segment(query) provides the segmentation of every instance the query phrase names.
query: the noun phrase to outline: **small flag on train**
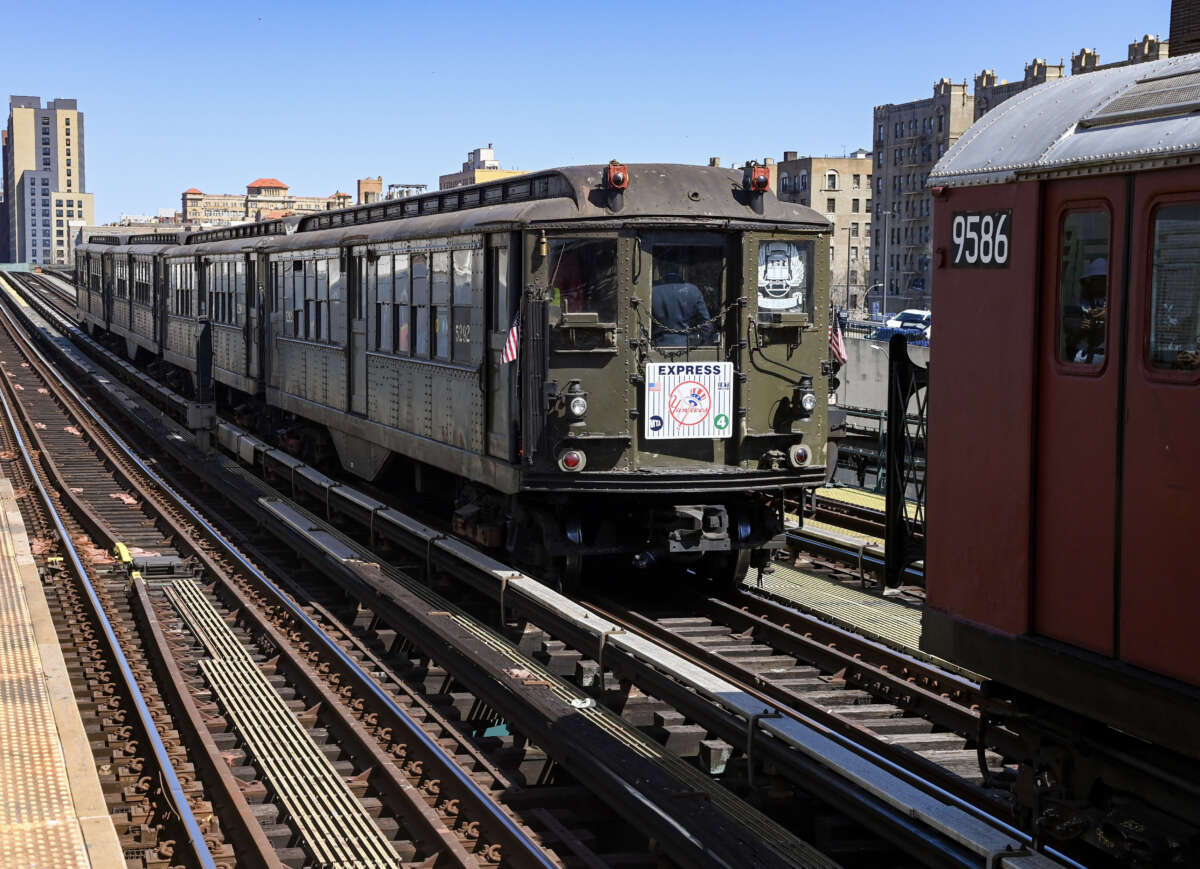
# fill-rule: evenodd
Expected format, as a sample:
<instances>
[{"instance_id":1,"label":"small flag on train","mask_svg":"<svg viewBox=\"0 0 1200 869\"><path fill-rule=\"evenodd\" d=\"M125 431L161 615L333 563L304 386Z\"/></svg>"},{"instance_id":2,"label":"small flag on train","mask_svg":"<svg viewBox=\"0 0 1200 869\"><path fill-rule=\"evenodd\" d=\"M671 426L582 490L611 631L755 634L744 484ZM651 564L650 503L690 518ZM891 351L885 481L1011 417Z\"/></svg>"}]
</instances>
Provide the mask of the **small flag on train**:
<instances>
[{"instance_id":1,"label":"small flag on train","mask_svg":"<svg viewBox=\"0 0 1200 869\"><path fill-rule=\"evenodd\" d=\"M516 312L505 343L500 363L505 364L513 362L518 358L520 341L520 308Z\"/></svg>"},{"instance_id":2,"label":"small flag on train","mask_svg":"<svg viewBox=\"0 0 1200 869\"><path fill-rule=\"evenodd\" d=\"M829 347L832 355L839 365L844 365L847 360L846 351L840 327L840 323L836 311L832 311L829 329Z\"/></svg>"}]
</instances>

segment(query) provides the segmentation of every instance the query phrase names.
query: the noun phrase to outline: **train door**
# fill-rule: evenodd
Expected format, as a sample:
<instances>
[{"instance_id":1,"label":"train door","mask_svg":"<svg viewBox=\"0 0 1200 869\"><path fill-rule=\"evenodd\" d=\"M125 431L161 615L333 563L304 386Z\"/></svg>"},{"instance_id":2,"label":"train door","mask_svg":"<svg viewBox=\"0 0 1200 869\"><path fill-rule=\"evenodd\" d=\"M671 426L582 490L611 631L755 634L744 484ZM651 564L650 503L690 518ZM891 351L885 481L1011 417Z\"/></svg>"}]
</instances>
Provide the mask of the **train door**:
<instances>
[{"instance_id":1,"label":"train door","mask_svg":"<svg viewBox=\"0 0 1200 869\"><path fill-rule=\"evenodd\" d=\"M256 252L248 255L248 285L251 289L248 304L248 319L251 324L248 345L248 376L260 382L263 378L264 372L265 339L264 335L267 315L267 307L271 291L268 282L271 273L266 254ZM263 389L263 384L259 382L259 389Z\"/></svg>"},{"instance_id":2,"label":"train door","mask_svg":"<svg viewBox=\"0 0 1200 869\"><path fill-rule=\"evenodd\" d=\"M242 325L244 353L244 375L248 378L255 378L257 364L258 304L259 292L256 253L248 252L243 255L244 281L242 288L243 296L239 303L244 313L244 320Z\"/></svg>"},{"instance_id":3,"label":"train door","mask_svg":"<svg viewBox=\"0 0 1200 869\"><path fill-rule=\"evenodd\" d=\"M1124 262L1125 181L1122 177L1048 183L1045 190L1044 235L1036 437L1034 626L1038 633L1106 654L1113 653L1116 479L1113 472L1118 440L1117 411L1120 375L1121 297Z\"/></svg>"},{"instance_id":4,"label":"train door","mask_svg":"<svg viewBox=\"0 0 1200 869\"><path fill-rule=\"evenodd\" d=\"M521 259L519 251L520 238L518 234L497 234L488 237L486 250L487 346L488 392L488 454L506 461L515 461L515 418L516 363L505 363L503 359L514 317L520 302L519 270Z\"/></svg>"},{"instance_id":5,"label":"train door","mask_svg":"<svg viewBox=\"0 0 1200 869\"><path fill-rule=\"evenodd\" d=\"M102 260L102 291L103 321L105 329L109 329L112 319L112 310L114 290L114 266L116 253L103 255Z\"/></svg>"},{"instance_id":6,"label":"train door","mask_svg":"<svg viewBox=\"0 0 1200 869\"><path fill-rule=\"evenodd\" d=\"M1132 226L1128 356L1126 364L1121 487L1118 656L1132 664L1200 685L1200 661L1194 654L1195 614L1200 608L1200 565L1191 553L1200 491L1200 463L1197 459L1196 432L1200 430L1200 190L1194 169L1138 175Z\"/></svg>"},{"instance_id":7,"label":"train door","mask_svg":"<svg viewBox=\"0 0 1200 869\"><path fill-rule=\"evenodd\" d=\"M126 310L126 326L130 333L136 332L135 315L135 292L137 260L134 254L129 254L126 258L126 300L125 304Z\"/></svg>"},{"instance_id":8,"label":"train door","mask_svg":"<svg viewBox=\"0 0 1200 869\"><path fill-rule=\"evenodd\" d=\"M170 267L164 257L156 255L153 259L153 284L152 307L153 337L161 353L166 346L167 319L168 273Z\"/></svg>"},{"instance_id":9,"label":"train door","mask_svg":"<svg viewBox=\"0 0 1200 869\"><path fill-rule=\"evenodd\" d=\"M347 248L343 257L347 265L346 273L347 283L346 315L349 319L349 327L346 332L347 376L347 410L353 414L366 415L367 393L366 293L368 285L368 268L374 271L375 263L369 261L365 248L359 248L359 254Z\"/></svg>"}]
</instances>

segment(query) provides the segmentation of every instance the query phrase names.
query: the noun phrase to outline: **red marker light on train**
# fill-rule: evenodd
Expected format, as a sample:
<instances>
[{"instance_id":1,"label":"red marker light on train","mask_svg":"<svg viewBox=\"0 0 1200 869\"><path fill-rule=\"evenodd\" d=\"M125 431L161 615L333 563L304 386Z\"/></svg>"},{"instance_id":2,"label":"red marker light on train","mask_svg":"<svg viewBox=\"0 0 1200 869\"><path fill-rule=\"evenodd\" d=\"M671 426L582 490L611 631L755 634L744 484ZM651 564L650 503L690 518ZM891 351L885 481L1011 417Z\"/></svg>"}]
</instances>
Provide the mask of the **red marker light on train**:
<instances>
[{"instance_id":1,"label":"red marker light on train","mask_svg":"<svg viewBox=\"0 0 1200 869\"><path fill-rule=\"evenodd\" d=\"M761 193L767 191L770 186L770 173L768 168L764 166L754 166L751 172L751 191Z\"/></svg>"},{"instance_id":2,"label":"red marker light on train","mask_svg":"<svg viewBox=\"0 0 1200 869\"><path fill-rule=\"evenodd\" d=\"M623 190L627 188L629 184L629 173L626 165L613 160L606 168L606 184L610 189L619 190Z\"/></svg>"},{"instance_id":3,"label":"red marker light on train","mask_svg":"<svg viewBox=\"0 0 1200 869\"><path fill-rule=\"evenodd\" d=\"M568 472L577 472L582 470L586 465L586 455L582 450L574 449L569 449L560 454L558 460L558 464L561 470Z\"/></svg>"}]
</instances>

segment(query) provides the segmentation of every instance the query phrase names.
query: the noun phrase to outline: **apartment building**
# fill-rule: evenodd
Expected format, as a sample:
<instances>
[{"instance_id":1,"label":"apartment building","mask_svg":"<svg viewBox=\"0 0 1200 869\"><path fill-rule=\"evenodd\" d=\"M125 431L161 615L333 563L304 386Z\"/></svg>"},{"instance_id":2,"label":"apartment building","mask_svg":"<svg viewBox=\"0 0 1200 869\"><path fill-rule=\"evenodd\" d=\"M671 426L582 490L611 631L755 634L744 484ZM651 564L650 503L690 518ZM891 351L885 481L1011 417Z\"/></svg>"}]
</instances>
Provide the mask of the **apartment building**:
<instances>
[{"instance_id":1,"label":"apartment building","mask_svg":"<svg viewBox=\"0 0 1200 869\"><path fill-rule=\"evenodd\" d=\"M869 287L869 266L872 250L873 164L871 151L860 149L845 157L798 156L796 151L785 151L782 160L773 165L777 194L781 200L807 205L823 213L834 225L829 244L829 259L831 296L834 306L851 310L860 310Z\"/></svg>"},{"instance_id":2,"label":"apartment building","mask_svg":"<svg viewBox=\"0 0 1200 869\"><path fill-rule=\"evenodd\" d=\"M74 257L70 231L72 221L94 222L94 204L92 195L86 192L84 148L84 116L74 99L50 99L44 109L38 96L11 96L9 117L3 140L5 230L4 251L9 262L26 262L38 265L73 265Z\"/></svg>"},{"instance_id":3,"label":"apartment building","mask_svg":"<svg viewBox=\"0 0 1200 869\"><path fill-rule=\"evenodd\" d=\"M249 222L292 214L302 214L346 207L352 204L352 195L339 191L328 197L291 195L289 186L274 178L258 178L247 185L245 194L207 194L196 188L187 189L181 196L183 224L190 225L220 226Z\"/></svg>"}]
</instances>

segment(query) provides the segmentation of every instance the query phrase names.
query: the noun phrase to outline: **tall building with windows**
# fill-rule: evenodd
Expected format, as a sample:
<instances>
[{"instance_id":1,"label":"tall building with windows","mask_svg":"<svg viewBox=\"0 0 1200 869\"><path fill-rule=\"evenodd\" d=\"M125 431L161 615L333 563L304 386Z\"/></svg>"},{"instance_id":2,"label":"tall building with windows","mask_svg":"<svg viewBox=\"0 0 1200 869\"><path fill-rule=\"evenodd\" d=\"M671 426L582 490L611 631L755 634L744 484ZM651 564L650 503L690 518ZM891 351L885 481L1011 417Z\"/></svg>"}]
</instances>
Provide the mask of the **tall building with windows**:
<instances>
[{"instance_id":1,"label":"tall building with windows","mask_svg":"<svg viewBox=\"0 0 1200 869\"><path fill-rule=\"evenodd\" d=\"M490 142L486 148L478 148L468 153L468 160L462 164L462 169L458 172L439 176L439 189L443 190L466 186L518 175L526 174L522 171L501 169L499 161L495 159L495 150Z\"/></svg>"},{"instance_id":2,"label":"tall building with windows","mask_svg":"<svg viewBox=\"0 0 1200 869\"><path fill-rule=\"evenodd\" d=\"M872 292L868 296L868 306L883 314L909 307L928 307L931 290L931 268L932 202L924 181L935 163L973 123L975 116L975 97L969 92L967 83L955 84L945 77L935 84L930 98L899 104L875 106L873 118L875 139L871 275Z\"/></svg>"},{"instance_id":3,"label":"tall building with windows","mask_svg":"<svg viewBox=\"0 0 1200 869\"><path fill-rule=\"evenodd\" d=\"M75 252L71 243L70 222L81 220L88 224L94 223L94 206L92 195L86 192L84 148L84 117L73 98L50 100L44 109L37 96L12 96L3 150L4 176L4 206L7 217L5 247L8 261L72 266Z\"/></svg>"},{"instance_id":4,"label":"tall building with windows","mask_svg":"<svg viewBox=\"0 0 1200 869\"><path fill-rule=\"evenodd\" d=\"M860 148L847 157L800 157L796 151L785 151L781 161L773 166L777 193L780 200L807 205L823 213L835 225L829 244L829 258L831 298L835 306L852 310L860 310L868 285L869 265L871 255L873 164L871 152Z\"/></svg>"}]
</instances>

